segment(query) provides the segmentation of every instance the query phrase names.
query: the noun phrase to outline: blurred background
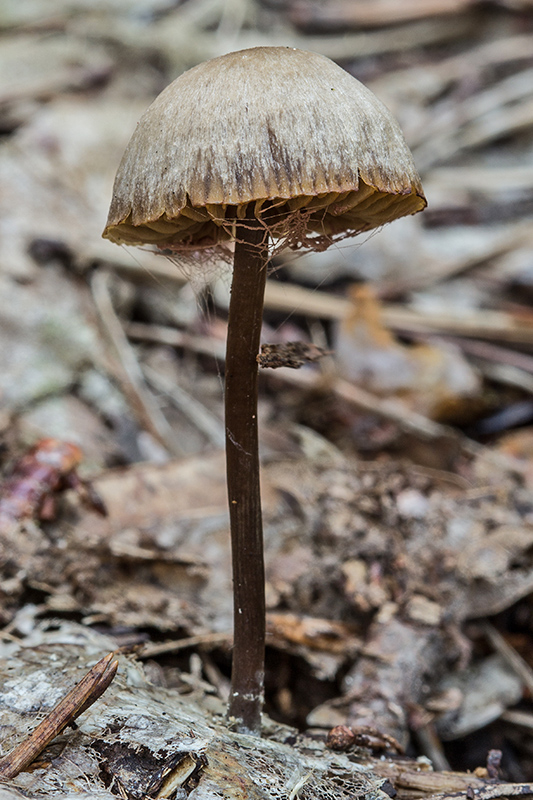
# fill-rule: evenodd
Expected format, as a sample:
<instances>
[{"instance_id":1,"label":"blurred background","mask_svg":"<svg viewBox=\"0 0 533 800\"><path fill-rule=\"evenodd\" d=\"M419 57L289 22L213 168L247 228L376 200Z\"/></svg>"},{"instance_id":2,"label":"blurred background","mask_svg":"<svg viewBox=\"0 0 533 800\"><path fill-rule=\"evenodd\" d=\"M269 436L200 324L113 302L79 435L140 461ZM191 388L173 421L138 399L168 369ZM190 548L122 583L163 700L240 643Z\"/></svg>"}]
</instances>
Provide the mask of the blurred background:
<instances>
[{"instance_id":1,"label":"blurred background","mask_svg":"<svg viewBox=\"0 0 533 800\"><path fill-rule=\"evenodd\" d=\"M309 710L336 697L373 619L393 625L397 608L413 628L412 639L397 641L420 665L410 673L415 700L394 735L421 730L418 747L442 765L476 767L505 738L508 778L531 779L531 638L533 627L531 547L533 455L533 1L520 0L0 0L0 454L6 475L20 453L46 436L74 442L83 450L82 478L103 476L98 487L113 508L108 529L89 514L51 529L28 556L19 538L0 617L16 634L27 632L38 615L58 614L116 632L142 630L140 637L228 631L230 608L223 468L222 386L228 283L227 266L215 259L179 265L146 249L117 247L101 239L117 166L138 119L156 95L185 69L228 51L260 45L287 45L326 54L373 90L398 118L420 172L428 201L427 211L319 253L277 252L267 290L263 341L281 344L296 340L328 350L329 356L300 370L262 370L260 407L267 515L281 542L290 543L305 524L317 551L290 550L275 559L276 536L270 534L268 604L281 613L270 624L268 709L278 717L303 727ZM484 668L498 641L479 628L461 630L463 622L490 614L529 667L505 686L501 671L469 672L460 697L474 697L465 723L446 722L439 732L452 741L445 753L434 741L433 715L457 712L457 687L435 686L416 650L421 624L432 643L435 674L446 659L465 666L473 654ZM317 656L317 626L302 629L282 615L288 609L320 620L326 643ZM362 552L342 551L354 521L370 534ZM203 665L227 684L228 652L205 656ZM456 571L457 584L438 584L440 567ZM328 709L311 724L329 726L338 719ZM422 708L425 680L435 694L433 707ZM508 712L507 727L483 727ZM486 536L498 525L498 537L487 551ZM167 554L185 541L183 559ZM267 467L290 459L276 476ZM178 574L187 600L175 596ZM338 466L324 474L322 458ZM391 545L386 531L402 530ZM523 699L518 713L506 710ZM482 683L488 693L470 693Z\"/></svg>"},{"instance_id":2,"label":"blurred background","mask_svg":"<svg viewBox=\"0 0 533 800\"><path fill-rule=\"evenodd\" d=\"M469 0L212 0L159 1L3 0L0 9L0 317L3 345L0 354L0 429L11 431L15 416L18 435L29 442L40 435L75 436L95 467L163 456L173 438L159 411L132 379L104 361L111 358L105 310L95 302L90 277L97 265L105 265L109 282L98 291L113 298L154 380L176 383L176 355L169 356L168 341L154 342L155 324L223 340L223 325L199 312L193 296L209 278L213 295L207 304L223 310L227 299L227 281L217 282L222 270L213 263L192 270L193 288L184 284L183 272L147 253L100 240L119 159L141 113L168 82L198 62L235 49L267 44L295 46L324 53L368 85L398 117L423 179L429 205L424 213L321 253L289 253L279 256L265 316L274 340L308 338L337 347L336 373L380 396L393 395L410 410L484 436L527 424L533 419L531 362L526 355L533 342L532 292L533 136L533 4L527 0L488 2ZM345 450L380 446L392 432L357 419L335 421L312 419L312 426L327 426ZM179 384L219 415L220 379L197 371L199 341L187 356ZM206 445L206 433L187 425L170 451L193 453ZM166 410L172 424L187 415L176 396ZM357 290L370 280L372 289Z\"/></svg>"}]
</instances>

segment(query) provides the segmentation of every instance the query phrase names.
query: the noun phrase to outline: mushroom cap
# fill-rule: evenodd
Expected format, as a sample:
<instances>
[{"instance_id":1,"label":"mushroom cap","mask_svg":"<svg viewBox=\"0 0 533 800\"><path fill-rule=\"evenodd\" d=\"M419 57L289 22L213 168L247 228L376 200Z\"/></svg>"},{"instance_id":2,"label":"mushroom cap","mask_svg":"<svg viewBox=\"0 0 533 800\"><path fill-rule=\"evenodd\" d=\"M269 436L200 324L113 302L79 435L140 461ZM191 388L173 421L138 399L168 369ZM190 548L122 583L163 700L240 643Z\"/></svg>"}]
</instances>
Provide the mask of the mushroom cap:
<instances>
[{"instance_id":1,"label":"mushroom cap","mask_svg":"<svg viewBox=\"0 0 533 800\"><path fill-rule=\"evenodd\" d=\"M294 247L305 245L322 249L336 238L365 231L424 208L426 203L419 177L401 130L387 108L362 84L329 59L318 54L287 47L260 47L227 54L199 65L182 74L159 95L140 120L119 166L104 237L121 244L153 244L178 250L202 248L235 238L235 222L244 218L251 203L255 216L263 220L271 235Z\"/></svg>"}]
</instances>

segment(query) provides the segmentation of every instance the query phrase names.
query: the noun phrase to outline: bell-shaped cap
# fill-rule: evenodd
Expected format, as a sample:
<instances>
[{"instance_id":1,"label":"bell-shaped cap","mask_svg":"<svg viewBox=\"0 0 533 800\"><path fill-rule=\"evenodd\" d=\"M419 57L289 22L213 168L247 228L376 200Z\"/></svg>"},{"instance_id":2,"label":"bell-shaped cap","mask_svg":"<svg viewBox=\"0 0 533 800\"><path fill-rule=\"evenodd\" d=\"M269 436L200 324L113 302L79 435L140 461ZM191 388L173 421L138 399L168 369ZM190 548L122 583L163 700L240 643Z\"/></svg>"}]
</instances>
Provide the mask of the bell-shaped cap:
<instances>
[{"instance_id":1,"label":"bell-shaped cap","mask_svg":"<svg viewBox=\"0 0 533 800\"><path fill-rule=\"evenodd\" d=\"M245 217L249 203L273 236L294 247L305 245L322 249L337 237L354 235L424 208L426 203L420 180L399 126L386 107L368 89L325 56L286 47L260 47L232 53L200 64L181 75L158 96L142 117L125 152L116 177L111 206L104 236L117 243L136 244L151 243L178 250L204 247L233 239L236 221Z\"/></svg>"}]
</instances>

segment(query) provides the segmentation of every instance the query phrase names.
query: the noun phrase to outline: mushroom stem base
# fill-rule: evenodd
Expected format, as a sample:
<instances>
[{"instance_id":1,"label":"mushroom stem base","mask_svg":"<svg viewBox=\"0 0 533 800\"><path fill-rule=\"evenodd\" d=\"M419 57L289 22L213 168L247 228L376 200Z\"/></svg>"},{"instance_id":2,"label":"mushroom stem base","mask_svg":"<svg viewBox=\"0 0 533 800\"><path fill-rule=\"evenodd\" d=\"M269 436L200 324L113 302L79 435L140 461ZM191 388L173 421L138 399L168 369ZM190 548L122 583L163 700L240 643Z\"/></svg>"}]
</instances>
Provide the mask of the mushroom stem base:
<instances>
[{"instance_id":1,"label":"mushroom stem base","mask_svg":"<svg viewBox=\"0 0 533 800\"><path fill-rule=\"evenodd\" d=\"M227 479L231 534L234 593L234 637L231 691L227 717L238 732L260 734L264 679L265 621L265 584L257 422L258 369L257 356L259 348L268 257L268 235L263 224L251 215L238 224L229 312L225 375L225 412Z\"/></svg>"}]
</instances>

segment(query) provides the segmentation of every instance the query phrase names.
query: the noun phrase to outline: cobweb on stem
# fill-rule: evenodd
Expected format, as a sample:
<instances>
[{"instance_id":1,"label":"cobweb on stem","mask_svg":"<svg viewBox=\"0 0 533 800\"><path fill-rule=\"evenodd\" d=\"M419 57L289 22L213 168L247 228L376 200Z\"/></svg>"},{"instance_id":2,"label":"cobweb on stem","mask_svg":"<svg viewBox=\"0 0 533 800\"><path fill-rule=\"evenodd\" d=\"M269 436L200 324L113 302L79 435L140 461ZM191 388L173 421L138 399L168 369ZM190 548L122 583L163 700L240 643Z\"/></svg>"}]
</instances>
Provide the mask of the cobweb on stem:
<instances>
[{"instance_id":1,"label":"cobweb on stem","mask_svg":"<svg viewBox=\"0 0 533 800\"><path fill-rule=\"evenodd\" d=\"M228 219L216 218L215 236L206 236L200 241L185 240L178 242L170 242L158 245L156 252L160 252L176 265L184 276L191 284L197 295L208 285L221 278L227 278L231 271L235 241L239 240L237 234L237 227L246 227L246 221L238 218ZM317 252L321 252L332 246L366 229L342 231L334 234L320 230L321 226L316 210L297 209L290 212L280 211L275 205L263 210L258 218L264 226L269 261L286 250L297 251L309 250ZM256 246L265 248L265 241Z\"/></svg>"},{"instance_id":2,"label":"cobweb on stem","mask_svg":"<svg viewBox=\"0 0 533 800\"><path fill-rule=\"evenodd\" d=\"M233 256L233 247L230 242L225 244L207 246L200 249L192 246L175 249L171 247L160 247L155 252L164 256L175 265L191 286L195 295L198 299L202 296L203 292L219 280L229 283L231 279Z\"/></svg>"}]
</instances>

